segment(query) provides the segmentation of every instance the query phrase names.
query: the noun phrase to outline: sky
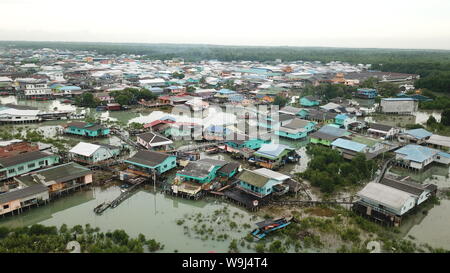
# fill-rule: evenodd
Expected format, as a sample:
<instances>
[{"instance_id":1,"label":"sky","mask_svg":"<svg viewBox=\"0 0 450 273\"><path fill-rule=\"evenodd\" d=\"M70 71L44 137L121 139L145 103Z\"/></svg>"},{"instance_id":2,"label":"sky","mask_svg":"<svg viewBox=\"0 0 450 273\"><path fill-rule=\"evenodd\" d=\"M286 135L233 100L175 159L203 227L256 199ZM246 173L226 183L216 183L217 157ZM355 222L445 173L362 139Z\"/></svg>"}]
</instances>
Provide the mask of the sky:
<instances>
[{"instance_id":1,"label":"sky","mask_svg":"<svg viewBox=\"0 0 450 273\"><path fill-rule=\"evenodd\" d=\"M294 46L360 47L369 48L408 48L431 49L450 49L450 0L310 0L306 1L302 0L229 0L223 1L211 0L58 0L0 0L0 40L53 41L167 43L235 45Z\"/></svg>"}]
</instances>

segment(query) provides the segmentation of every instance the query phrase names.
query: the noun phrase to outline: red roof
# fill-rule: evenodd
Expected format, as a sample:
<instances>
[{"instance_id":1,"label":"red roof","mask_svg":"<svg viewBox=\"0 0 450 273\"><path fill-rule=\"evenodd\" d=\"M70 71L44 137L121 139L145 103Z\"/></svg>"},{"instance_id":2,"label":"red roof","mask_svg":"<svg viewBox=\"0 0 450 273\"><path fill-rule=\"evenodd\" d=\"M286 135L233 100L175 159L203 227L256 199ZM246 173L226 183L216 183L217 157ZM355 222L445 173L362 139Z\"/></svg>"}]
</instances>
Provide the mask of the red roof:
<instances>
[{"instance_id":1,"label":"red roof","mask_svg":"<svg viewBox=\"0 0 450 273\"><path fill-rule=\"evenodd\" d=\"M144 125L144 128L147 128L155 126L159 124L163 124L174 123L174 121L168 120L156 120L152 122Z\"/></svg>"}]
</instances>

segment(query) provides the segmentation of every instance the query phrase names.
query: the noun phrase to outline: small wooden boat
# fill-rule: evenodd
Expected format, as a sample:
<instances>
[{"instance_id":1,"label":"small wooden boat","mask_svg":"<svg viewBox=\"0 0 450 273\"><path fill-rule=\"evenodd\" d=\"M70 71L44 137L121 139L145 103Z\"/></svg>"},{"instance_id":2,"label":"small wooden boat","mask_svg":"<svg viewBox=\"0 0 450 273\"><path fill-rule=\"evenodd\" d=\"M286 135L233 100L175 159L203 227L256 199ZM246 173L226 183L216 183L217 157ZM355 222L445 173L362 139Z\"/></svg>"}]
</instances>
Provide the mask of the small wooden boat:
<instances>
[{"instance_id":1,"label":"small wooden boat","mask_svg":"<svg viewBox=\"0 0 450 273\"><path fill-rule=\"evenodd\" d=\"M281 217L283 218L278 218L270 220L266 220L261 222L256 223L257 227L257 228L252 231L251 233L255 238L259 239L263 239L267 234L271 232L285 227L292 223L293 219L293 217L287 218Z\"/></svg>"},{"instance_id":2,"label":"small wooden boat","mask_svg":"<svg viewBox=\"0 0 450 273\"><path fill-rule=\"evenodd\" d=\"M95 206L94 211L96 214L100 214L106 210L110 205L110 203L108 202L104 202L102 203L96 207Z\"/></svg>"}]
</instances>

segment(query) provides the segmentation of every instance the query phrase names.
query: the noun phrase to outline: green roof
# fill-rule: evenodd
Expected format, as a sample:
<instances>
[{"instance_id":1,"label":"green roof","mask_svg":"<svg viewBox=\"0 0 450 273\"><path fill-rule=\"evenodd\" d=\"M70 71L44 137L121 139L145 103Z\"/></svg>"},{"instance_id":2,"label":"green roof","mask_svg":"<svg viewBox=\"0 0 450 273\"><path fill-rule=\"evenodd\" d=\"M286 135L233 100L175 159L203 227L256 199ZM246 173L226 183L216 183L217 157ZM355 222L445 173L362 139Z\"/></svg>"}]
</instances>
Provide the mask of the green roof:
<instances>
[{"instance_id":1,"label":"green roof","mask_svg":"<svg viewBox=\"0 0 450 273\"><path fill-rule=\"evenodd\" d=\"M251 185L261 188L265 186L270 179L266 177L248 170L243 170L239 175L238 173L237 179L241 181L245 182Z\"/></svg>"}]
</instances>

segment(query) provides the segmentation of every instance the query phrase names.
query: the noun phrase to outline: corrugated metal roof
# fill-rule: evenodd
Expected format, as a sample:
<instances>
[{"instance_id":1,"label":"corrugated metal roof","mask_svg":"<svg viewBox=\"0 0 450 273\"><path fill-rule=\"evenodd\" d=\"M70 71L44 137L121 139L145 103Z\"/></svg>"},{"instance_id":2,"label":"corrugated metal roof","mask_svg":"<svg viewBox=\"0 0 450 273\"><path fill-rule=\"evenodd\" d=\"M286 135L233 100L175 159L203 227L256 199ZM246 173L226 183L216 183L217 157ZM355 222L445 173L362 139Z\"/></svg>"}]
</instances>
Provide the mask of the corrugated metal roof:
<instances>
[{"instance_id":1,"label":"corrugated metal roof","mask_svg":"<svg viewBox=\"0 0 450 273\"><path fill-rule=\"evenodd\" d=\"M356 142L353 141L340 138L337 139L330 144L333 146L357 152L361 152L368 147L367 146L367 145Z\"/></svg>"},{"instance_id":2,"label":"corrugated metal roof","mask_svg":"<svg viewBox=\"0 0 450 273\"><path fill-rule=\"evenodd\" d=\"M405 204L411 197L409 193L402 191L386 185L379 183L369 182L359 193L358 191L358 196L369 199L375 202L395 210L400 211Z\"/></svg>"}]
</instances>

